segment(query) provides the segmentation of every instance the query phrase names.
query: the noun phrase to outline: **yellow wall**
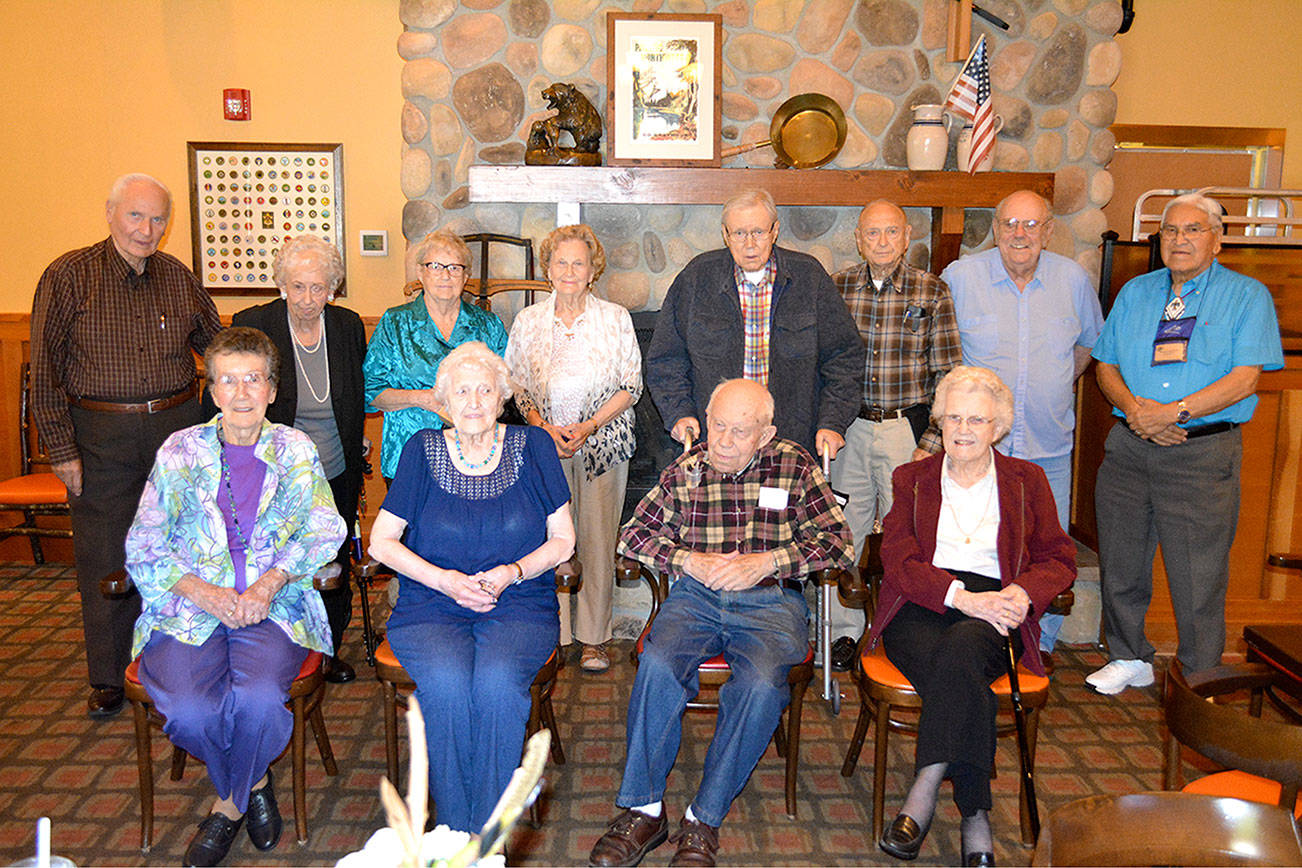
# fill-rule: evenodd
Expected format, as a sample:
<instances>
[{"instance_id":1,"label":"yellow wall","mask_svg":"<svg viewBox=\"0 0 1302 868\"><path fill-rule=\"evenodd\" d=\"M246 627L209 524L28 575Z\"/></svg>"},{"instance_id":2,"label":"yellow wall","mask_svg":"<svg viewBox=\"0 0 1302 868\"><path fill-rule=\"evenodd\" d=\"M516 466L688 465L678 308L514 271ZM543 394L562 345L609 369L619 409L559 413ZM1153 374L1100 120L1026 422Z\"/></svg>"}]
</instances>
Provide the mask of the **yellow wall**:
<instances>
[{"instance_id":1,"label":"yellow wall","mask_svg":"<svg viewBox=\"0 0 1302 868\"><path fill-rule=\"evenodd\" d=\"M1117 122L1225 126L1274 127L1287 129L1282 184L1287 188L1302 188L1302 32L1302 3L1297 0L1137 0L1135 26L1117 39L1123 53L1122 74L1114 88L1118 96Z\"/></svg>"},{"instance_id":2,"label":"yellow wall","mask_svg":"<svg viewBox=\"0 0 1302 868\"><path fill-rule=\"evenodd\" d=\"M39 274L60 253L107 237L103 203L112 179L130 170L155 174L173 189L177 213L163 250L191 263L185 141L342 142L350 308L375 316L402 298L401 193L398 180L401 59L394 48L401 29L395 0L3 0L0 5L0 192L0 311L28 311ZM231 123L222 119L221 92L225 86L252 90L252 121ZM391 253L386 259L357 256L359 229L388 229ZM220 297L219 310L227 315L254 302L248 297Z\"/></svg>"}]
</instances>

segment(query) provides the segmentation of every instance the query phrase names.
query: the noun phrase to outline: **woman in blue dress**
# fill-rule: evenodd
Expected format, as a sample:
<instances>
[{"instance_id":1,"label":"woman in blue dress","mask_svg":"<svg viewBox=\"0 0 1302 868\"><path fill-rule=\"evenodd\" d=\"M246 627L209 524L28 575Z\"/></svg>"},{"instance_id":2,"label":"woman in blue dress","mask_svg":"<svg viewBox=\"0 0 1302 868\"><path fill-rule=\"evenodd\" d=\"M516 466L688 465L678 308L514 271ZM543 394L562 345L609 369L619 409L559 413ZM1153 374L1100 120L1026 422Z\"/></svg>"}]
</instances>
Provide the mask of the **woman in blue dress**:
<instances>
[{"instance_id":1,"label":"woman in blue dress","mask_svg":"<svg viewBox=\"0 0 1302 868\"><path fill-rule=\"evenodd\" d=\"M388 639L397 659L413 678L426 725L430 786L440 822L460 831L479 831L519 762L530 705L529 685L559 640L559 616L553 569L572 555L575 537L566 482L552 439L541 428L500 425L496 420L511 391L505 362L481 342L470 342L448 353L440 365L433 393L452 421L449 428L420 430L404 445L390 489L373 525L369 553L399 574L399 596L388 623Z\"/></svg>"}]
</instances>

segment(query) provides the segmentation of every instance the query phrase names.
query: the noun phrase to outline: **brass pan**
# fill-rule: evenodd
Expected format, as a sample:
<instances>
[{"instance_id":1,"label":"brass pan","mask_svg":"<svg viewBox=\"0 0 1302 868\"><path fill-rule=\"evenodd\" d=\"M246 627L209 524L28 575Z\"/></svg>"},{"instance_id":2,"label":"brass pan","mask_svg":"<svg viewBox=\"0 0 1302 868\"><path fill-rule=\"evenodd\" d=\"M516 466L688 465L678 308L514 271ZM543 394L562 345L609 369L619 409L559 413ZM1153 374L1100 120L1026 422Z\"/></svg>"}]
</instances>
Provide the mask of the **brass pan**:
<instances>
[{"instance_id":1,"label":"brass pan","mask_svg":"<svg viewBox=\"0 0 1302 868\"><path fill-rule=\"evenodd\" d=\"M844 112L834 100L823 94L805 93L791 97L780 105L770 123L770 138L765 141L724 148L720 155L725 158L769 145L774 147L777 165L798 168L813 168L826 164L836 157L846 141L846 124Z\"/></svg>"}]
</instances>

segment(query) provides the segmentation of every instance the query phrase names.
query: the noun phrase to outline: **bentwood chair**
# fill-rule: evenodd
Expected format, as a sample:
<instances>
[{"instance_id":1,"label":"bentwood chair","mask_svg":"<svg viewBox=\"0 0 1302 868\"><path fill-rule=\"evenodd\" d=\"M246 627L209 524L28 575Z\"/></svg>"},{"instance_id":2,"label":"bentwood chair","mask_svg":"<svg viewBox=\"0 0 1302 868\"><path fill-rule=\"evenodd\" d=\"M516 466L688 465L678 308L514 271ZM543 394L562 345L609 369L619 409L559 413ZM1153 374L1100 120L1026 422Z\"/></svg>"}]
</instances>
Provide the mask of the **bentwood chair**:
<instances>
[{"instance_id":1,"label":"bentwood chair","mask_svg":"<svg viewBox=\"0 0 1302 868\"><path fill-rule=\"evenodd\" d=\"M290 753L295 827L297 842L300 846L308 842L306 798L306 726L310 724L326 773L331 776L337 775L338 770L328 736L321 707L325 692L321 652L313 651L308 653L290 688L286 704L293 716L291 739L281 756ZM141 852L148 853L152 845L154 810L154 785L152 759L152 729L161 729L166 721L156 708L139 677L137 657L128 667L125 674L124 693L132 708L135 737L141 812ZM130 591L132 583L125 571L118 570L101 581L101 591L107 596L120 596ZM314 578L314 586L319 590L328 590L338 586L339 578L338 564L325 565ZM171 781L181 781L189 753L173 744L170 772Z\"/></svg>"},{"instance_id":2,"label":"bentwood chair","mask_svg":"<svg viewBox=\"0 0 1302 868\"><path fill-rule=\"evenodd\" d=\"M796 783L799 763L799 749L803 700L814 674L814 649L811 645L804 659L790 670L788 677L790 692L789 704L772 737L778 756L785 760L785 807L787 816L793 819L797 817ZM651 608L646 622L635 644L632 659L635 665L642 651L645 640L669 592L668 575L654 573L638 561L625 557L616 557L616 579L622 583L643 581L651 591ZM698 666L698 679L700 688L717 690L731 676L731 669L721 653L708 659ZM692 710L718 711L718 702L706 700L699 695L686 704ZM810 581L828 583L835 581L836 570L822 570L810 575Z\"/></svg>"},{"instance_id":3,"label":"bentwood chair","mask_svg":"<svg viewBox=\"0 0 1302 868\"><path fill-rule=\"evenodd\" d=\"M71 528L40 526L36 519L41 516L69 516L70 512L65 485L49 470L50 460L41 448L37 433L31 422L31 379L30 364L25 362L21 366L21 387L19 411L19 429L21 464L21 475L0 482L0 511L22 512L23 520L18 525L0 528L0 540L19 535L28 538L35 564L41 564L45 562L39 538L72 538Z\"/></svg>"}]
</instances>

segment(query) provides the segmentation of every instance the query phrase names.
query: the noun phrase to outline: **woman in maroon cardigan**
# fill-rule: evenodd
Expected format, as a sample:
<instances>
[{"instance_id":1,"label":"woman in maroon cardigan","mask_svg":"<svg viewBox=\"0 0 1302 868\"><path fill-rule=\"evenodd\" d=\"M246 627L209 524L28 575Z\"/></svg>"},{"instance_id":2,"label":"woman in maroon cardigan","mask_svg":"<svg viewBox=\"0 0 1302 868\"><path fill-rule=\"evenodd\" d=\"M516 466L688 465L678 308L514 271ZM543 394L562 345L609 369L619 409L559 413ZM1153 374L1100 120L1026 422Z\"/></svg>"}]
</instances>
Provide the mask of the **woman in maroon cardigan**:
<instances>
[{"instance_id":1,"label":"woman in maroon cardigan","mask_svg":"<svg viewBox=\"0 0 1302 868\"><path fill-rule=\"evenodd\" d=\"M950 777L962 819L962 865L993 865L989 777L994 758L996 699L989 685L1006 670L1003 641L1009 635L1024 664L1037 674L1044 671L1038 655L1038 616L1075 578L1075 545L1059 526L1053 496L1043 471L1033 463L1000 455L992 446L1012 427L1013 395L991 370L959 365L938 384L932 414L943 430L944 453L898 467L893 476L894 502L884 521L882 556L885 573L869 641L883 640L887 657L910 680L922 699L915 779L900 813L883 833L878 845L887 853L901 859L915 859L930 826L941 781Z\"/></svg>"}]
</instances>

